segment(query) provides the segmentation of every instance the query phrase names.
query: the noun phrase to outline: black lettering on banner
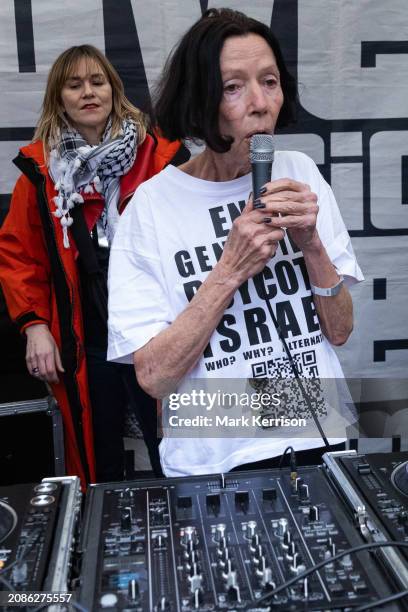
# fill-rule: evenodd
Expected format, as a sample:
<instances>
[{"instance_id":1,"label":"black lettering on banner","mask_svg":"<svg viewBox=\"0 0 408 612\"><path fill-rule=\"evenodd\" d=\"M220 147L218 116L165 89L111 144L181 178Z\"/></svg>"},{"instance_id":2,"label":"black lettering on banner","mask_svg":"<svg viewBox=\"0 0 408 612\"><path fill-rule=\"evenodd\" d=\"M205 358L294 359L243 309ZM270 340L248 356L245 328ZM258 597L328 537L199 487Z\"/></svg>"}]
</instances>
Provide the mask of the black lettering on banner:
<instances>
[{"instance_id":1,"label":"black lettering on banner","mask_svg":"<svg viewBox=\"0 0 408 612\"><path fill-rule=\"evenodd\" d=\"M174 255L174 259L179 273L183 278L187 278L195 273L194 267L192 262L188 251L183 250L178 252Z\"/></svg>"},{"instance_id":2,"label":"black lettering on banner","mask_svg":"<svg viewBox=\"0 0 408 612\"><path fill-rule=\"evenodd\" d=\"M373 358L374 362L380 362L386 360L386 352L394 350L408 350L408 339L393 339L391 340L384 340L374 341L374 356Z\"/></svg>"},{"instance_id":3,"label":"black lettering on banner","mask_svg":"<svg viewBox=\"0 0 408 612\"><path fill-rule=\"evenodd\" d=\"M32 4L31 0L14 0L15 22L16 28L17 48L19 67L19 72L36 72L36 67L34 41L33 23L32 14Z\"/></svg>"},{"instance_id":4,"label":"black lettering on banner","mask_svg":"<svg viewBox=\"0 0 408 612\"><path fill-rule=\"evenodd\" d=\"M241 345L241 339L239 333L230 326L237 324L234 316L230 314L225 314L218 325L217 330L219 334L230 339L228 340L220 340L220 348L225 352L233 352L239 349Z\"/></svg>"},{"instance_id":5,"label":"black lettering on banner","mask_svg":"<svg viewBox=\"0 0 408 612\"><path fill-rule=\"evenodd\" d=\"M245 310L244 312L245 321L250 345L254 345L259 344L271 342L271 337L268 325L266 322L266 312L261 308L254 308Z\"/></svg>"},{"instance_id":6,"label":"black lettering on banner","mask_svg":"<svg viewBox=\"0 0 408 612\"><path fill-rule=\"evenodd\" d=\"M105 44L105 54L115 67L120 77L124 83L126 94L130 101L147 113L151 113L151 100L135 19L131 0L123 0L119 3L115 0L102 0L104 24Z\"/></svg>"},{"instance_id":7,"label":"black lettering on banner","mask_svg":"<svg viewBox=\"0 0 408 612\"><path fill-rule=\"evenodd\" d=\"M283 260L278 262L275 266L275 274L280 288L282 292L286 295L292 295L296 293L299 288L299 284L297 279L296 274L290 262Z\"/></svg>"},{"instance_id":8,"label":"black lettering on banner","mask_svg":"<svg viewBox=\"0 0 408 612\"><path fill-rule=\"evenodd\" d=\"M292 336L297 336L301 335L301 331L291 304L290 301L285 301L276 303L276 317L283 336L286 339L289 335L290 332Z\"/></svg>"},{"instance_id":9,"label":"black lettering on banner","mask_svg":"<svg viewBox=\"0 0 408 612\"><path fill-rule=\"evenodd\" d=\"M309 332L314 332L320 330L320 326L315 306L312 295L301 298L302 302L308 329Z\"/></svg>"},{"instance_id":10,"label":"black lettering on banner","mask_svg":"<svg viewBox=\"0 0 408 612\"><path fill-rule=\"evenodd\" d=\"M376 64L377 55L392 54L408 54L408 41L403 40L401 41L361 41L361 67L375 68Z\"/></svg>"},{"instance_id":11,"label":"black lettering on banner","mask_svg":"<svg viewBox=\"0 0 408 612\"><path fill-rule=\"evenodd\" d=\"M206 263L210 261L208 255L206 254L206 250L207 250L205 246L200 246L195 248L195 249L197 256L198 261L200 266L200 270L203 272L208 272L212 270L212 266Z\"/></svg>"},{"instance_id":12,"label":"black lettering on banner","mask_svg":"<svg viewBox=\"0 0 408 612\"><path fill-rule=\"evenodd\" d=\"M227 223L226 217L221 215L224 211L223 206L219 206L208 210L210 215L213 225L216 237L219 238L227 236L229 232L229 228L222 227Z\"/></svg>"},{"instance_id":13,"label":"black lettering on banner","mask_svg":"<svg viewBox=\"0 0 408 612\"><path fill-rule=\"evenodd\" d=\"M401 179L402 195L401 200L402 204L407 205L408 203L408 155L401 155Z\"/></svg>"}]
</instances>

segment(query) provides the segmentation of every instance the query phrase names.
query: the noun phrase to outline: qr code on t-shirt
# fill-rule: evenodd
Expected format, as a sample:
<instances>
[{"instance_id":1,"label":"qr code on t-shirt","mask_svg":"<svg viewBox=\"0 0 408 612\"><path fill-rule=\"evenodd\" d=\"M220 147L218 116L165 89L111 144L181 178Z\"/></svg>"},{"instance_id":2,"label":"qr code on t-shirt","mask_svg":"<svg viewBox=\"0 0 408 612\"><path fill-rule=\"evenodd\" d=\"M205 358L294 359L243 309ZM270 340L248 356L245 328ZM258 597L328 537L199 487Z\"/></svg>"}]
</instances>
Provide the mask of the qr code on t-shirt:
<instances>
[{"instance_id":1,"label":"qr code on t-shirt","mask_svg":"<svg viewBox=\"0 0 408 612\"><path fill-rule=\"evenodd\" d=\"M322 385L318 375L318 370L315 350L311 350L291 355L300 378L296 378L289 360L286 356L277 357L271 360L251 364L253 377L250 381L251 386L259 393L271 395L271 402L261 408L260 415L270 418L301 418L310 419L312 415L305 396L309 399L318 418L327 415L327 410ZM280 403L276 406L273 397L279 397Z\"/></svg>"}]
</instances>

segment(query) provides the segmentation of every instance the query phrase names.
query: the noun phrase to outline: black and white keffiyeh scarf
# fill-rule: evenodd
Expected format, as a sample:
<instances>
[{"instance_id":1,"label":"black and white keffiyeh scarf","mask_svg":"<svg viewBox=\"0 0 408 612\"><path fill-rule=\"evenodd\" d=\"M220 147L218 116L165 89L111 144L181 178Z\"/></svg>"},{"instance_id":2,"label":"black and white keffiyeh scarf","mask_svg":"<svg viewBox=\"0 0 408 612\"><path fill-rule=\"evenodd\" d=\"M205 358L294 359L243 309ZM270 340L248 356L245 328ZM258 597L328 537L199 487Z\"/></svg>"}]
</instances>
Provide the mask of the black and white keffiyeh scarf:
<instances>
[{"instance_id":1,"label":"black and white keffiyeh scarf","mask_svg":"<svg viewBox=\"0 0 408 612\"><path fill-rule=\"evenodd\" d=\"M118 204L120 189L119 177L127 173L135 161L138 141L136 124L128 120L124 120L122 124L122 135L114 140L110 140L111 128L111 119L109 119L100 144L90 146L74 128L66 128L61 134L60 144L50 152L49 172L58 194L54 199L56 209L53 214L60 219L63 232L63 241L65 248L69 248L68 227L74 222L69 212L75 206L83 203L85 198L80 194L98 192L104 196L105 202L104 210L100 220L109 244L111 244L119 217Z\"/></svg>"}]
</instances>

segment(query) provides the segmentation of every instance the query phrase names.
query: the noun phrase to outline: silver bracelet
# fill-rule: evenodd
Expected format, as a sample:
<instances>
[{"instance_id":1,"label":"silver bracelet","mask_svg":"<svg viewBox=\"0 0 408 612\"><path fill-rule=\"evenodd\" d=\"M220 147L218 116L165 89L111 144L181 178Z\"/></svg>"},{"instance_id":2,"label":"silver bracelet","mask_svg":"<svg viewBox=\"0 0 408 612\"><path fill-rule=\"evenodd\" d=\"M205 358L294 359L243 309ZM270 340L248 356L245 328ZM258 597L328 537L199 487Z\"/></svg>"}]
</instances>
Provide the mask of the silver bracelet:
<instances>
[{"instance_id":1,"label":"silver bracelet","mask_svg":"<svg viewBox=\"0 0 408 612\"><path fill-rule=\"evenodd\" d=\"M343 276L340 276L340 280L337 283L337 284L332 287L327 288L323 288L317 287L311 284L311 292L316 295L326 297L331 297L335 296L339 293L344 282L344 280Z\"/></svg>"}]
</instances>

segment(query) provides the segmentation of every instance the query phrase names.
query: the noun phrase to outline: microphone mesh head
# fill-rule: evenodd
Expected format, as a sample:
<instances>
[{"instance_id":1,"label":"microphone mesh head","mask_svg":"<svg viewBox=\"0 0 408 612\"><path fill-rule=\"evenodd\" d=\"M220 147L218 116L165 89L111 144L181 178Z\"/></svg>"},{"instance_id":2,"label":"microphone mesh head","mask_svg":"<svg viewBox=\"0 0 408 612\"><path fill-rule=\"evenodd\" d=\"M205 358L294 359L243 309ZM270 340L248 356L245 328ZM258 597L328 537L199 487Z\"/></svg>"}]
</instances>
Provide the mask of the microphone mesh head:
<instances>
[{"instance_id":1,"label":"microphone mesh head","mask_svg":"<svg viewBox=\"0 0 408 612\"><path fill-rule=\"evenodd\" d=\"M250 142L250 151L249 158L251 163L254 162L264 161L267 162L273 162L274 158L274 147L273 136L269 134L264 134L255 134L251 137Z\"/></svg>"}]
</instances>

